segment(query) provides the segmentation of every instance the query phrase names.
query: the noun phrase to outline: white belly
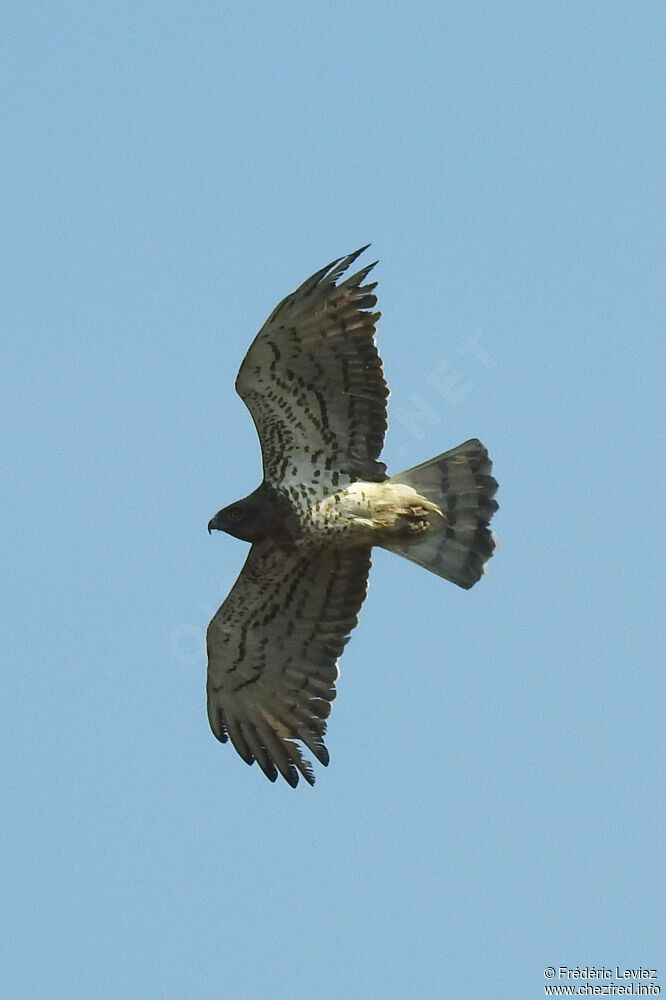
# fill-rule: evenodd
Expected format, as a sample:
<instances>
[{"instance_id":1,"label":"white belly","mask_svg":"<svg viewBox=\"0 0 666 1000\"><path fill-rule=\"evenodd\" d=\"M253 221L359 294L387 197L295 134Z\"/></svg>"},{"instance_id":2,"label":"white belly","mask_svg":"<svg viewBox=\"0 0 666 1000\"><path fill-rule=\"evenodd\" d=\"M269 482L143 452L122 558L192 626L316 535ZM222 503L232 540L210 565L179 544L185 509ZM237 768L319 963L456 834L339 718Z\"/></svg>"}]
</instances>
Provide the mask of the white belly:
<instances>
[{"instance_id":1,"label":"white belly","mask_svg":"<svg viewBox=\"0 0 666 1000\"><path fill-rule=\"evenodd\" d=\"M329 535L350 536L349 541L376 543L381 537L398 536L407 537L421 535L428 529L431 519L442 515L438 507L419 495L413 488L403 484L357 482L331 495L309 508L303 520L303 527L316 535L323 532Z\"/></svg>"}]
</instances>

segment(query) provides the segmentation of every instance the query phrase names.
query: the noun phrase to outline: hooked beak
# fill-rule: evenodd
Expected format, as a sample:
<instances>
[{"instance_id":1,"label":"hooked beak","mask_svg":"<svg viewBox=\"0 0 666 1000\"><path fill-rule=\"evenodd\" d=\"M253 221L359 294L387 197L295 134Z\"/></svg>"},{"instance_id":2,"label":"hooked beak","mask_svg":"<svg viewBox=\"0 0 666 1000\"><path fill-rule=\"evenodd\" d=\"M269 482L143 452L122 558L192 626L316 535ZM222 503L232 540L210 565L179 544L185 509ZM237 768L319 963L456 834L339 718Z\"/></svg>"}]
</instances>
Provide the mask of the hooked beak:
<instances>
[{"instance_id":1,"label":"hooked beak","mask_svg":"<svg viewBox=\"0 0 666 1000\"><path fill-rule=\"evenodd\" d=\"M208 523L208 533L211 534L213 530L220 530L217 520L219 515L219 511Z\"/></svg>"}]
</instances>

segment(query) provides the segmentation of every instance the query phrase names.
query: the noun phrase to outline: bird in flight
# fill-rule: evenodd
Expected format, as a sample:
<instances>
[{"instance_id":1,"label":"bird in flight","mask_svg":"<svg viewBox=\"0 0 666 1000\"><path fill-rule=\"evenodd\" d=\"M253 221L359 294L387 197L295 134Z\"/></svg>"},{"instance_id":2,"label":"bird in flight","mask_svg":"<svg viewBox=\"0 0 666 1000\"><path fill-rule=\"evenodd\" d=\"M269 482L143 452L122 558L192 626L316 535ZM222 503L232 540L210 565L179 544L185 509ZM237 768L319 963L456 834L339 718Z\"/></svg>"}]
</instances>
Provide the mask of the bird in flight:
<instances>
[{"instance_id":1,"label":"bird in flight","mask_svg":"<svg viewBox=\"0 0 666 1000\"><path fill-rule=\"evenodd\" d=\"M365 595L373 545L400 555L467 590L477 582L496 545L488 525L497 507L489 454L479 440L473 440L390 478L379 458L385 437L387 387L375 341L376 282L365 283L374 263L343 279L365 247L320 269L277 306L252 343L238 373L235 388L250 410L260 439L264 480L252 494L218 511L207 526L251 543L249 554L236 583L208 626L208 716L213 733L222 742L230 741L246 763L256 762L272 782L280 774L294 788L301 776L312 785L316 779L303 747L325 766L330 762L324 738L338 674L337 662L349 638Z\"/></svg>"}]
</instances>

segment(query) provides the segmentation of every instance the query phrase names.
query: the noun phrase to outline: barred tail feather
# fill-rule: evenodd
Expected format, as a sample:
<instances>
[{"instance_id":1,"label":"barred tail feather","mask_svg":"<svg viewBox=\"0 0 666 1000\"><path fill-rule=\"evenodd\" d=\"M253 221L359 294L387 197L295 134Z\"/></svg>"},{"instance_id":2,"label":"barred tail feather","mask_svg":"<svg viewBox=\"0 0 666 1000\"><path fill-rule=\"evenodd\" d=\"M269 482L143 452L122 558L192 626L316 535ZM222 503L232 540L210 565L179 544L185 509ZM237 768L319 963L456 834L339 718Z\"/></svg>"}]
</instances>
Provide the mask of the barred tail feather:
<instances>
[{"instance_id":1,"label":"barred tail feather","mask_svg":"<svg viewBox=\"0 0 666 1000\"><path fill-rule=\"evenodd\" d=\"M485 448L478 439L472 439L451 450L424 463L394 476L390 481L411 486L422 496L438 505L445 518L430 519L430 527L423 536L407 543L390 540L383 547L412 561L465 589L472 587L482 576L485 564L495 549L495 541L488 524L498 507L494 497L498 484L491 474L492 464Z\"/></svg>"}]
</instances>

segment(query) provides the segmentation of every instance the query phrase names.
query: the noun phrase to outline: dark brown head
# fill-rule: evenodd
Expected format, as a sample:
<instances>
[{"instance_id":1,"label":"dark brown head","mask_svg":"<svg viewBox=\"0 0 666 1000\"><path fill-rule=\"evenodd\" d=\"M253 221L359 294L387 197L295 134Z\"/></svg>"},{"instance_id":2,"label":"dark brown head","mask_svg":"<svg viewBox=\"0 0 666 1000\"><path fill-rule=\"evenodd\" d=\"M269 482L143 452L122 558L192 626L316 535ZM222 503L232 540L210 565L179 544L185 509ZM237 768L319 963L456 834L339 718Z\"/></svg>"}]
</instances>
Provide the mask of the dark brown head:
<instances>
[{"instance_id":1,"label":"dark brown head","mask_svg":"<svg viewBox=\"0 0 666 1000\"><path fill-rule=\"evenodd\" d=\"M247 497L220 510L208 523L208 531L219 530L248 542L258 542L269 536L278 536L285 517L285 501L276 494L265 482L260 487Z\"/></svg>"}]
</instances>

